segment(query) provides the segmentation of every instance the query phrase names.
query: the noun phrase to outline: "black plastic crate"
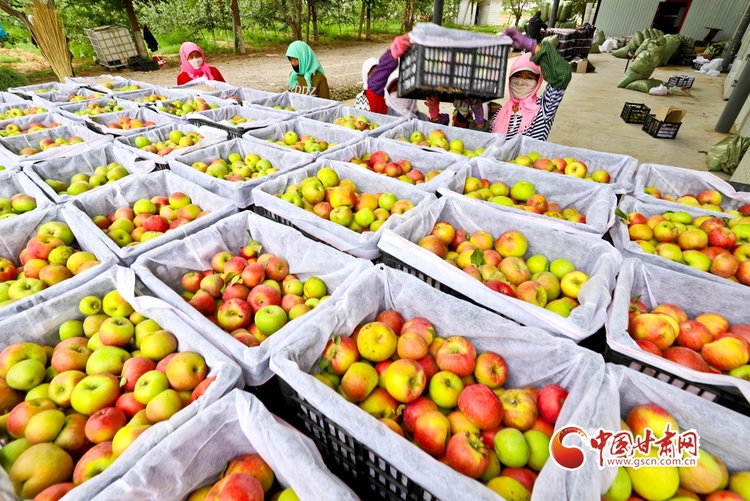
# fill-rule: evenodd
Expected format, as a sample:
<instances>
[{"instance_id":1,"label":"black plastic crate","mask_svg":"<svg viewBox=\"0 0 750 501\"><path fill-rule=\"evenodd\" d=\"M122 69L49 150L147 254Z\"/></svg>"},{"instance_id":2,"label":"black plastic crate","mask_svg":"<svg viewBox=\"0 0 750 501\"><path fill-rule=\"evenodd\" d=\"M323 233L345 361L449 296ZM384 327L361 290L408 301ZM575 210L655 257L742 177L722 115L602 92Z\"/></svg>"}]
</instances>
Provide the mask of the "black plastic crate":
<instances>
[{"instance_id":1,"label":"black plastic crate","mask_svg":"<svg viewBox=\"0 0 750 501\"><path fill-rule=\"evenodd\" d=\"M668 81L668 86L673 87L673 86L685 88L692 88L695 78L696 77L691 77L687 75L671 75Z\"/></svg>"},{"instance_id":2,"label":"black plastic crate","mask_svg":"<svg viewBox=\"0 0 750 501\"><path fill-rule=\"evenodd\" d=\"M437 96L443 101L451 101L460 97L474 97L486 100L504 97L504 86L510 45L496 45L473 48L430 47L414 44L401 58L398 85L398 96L414 99L425 98L429 96Z\"/></svg>"},{"instance_id":3,"label":"black plastic crate","mask_svg":"<svg viewBox=\"0 0 750 501\"><path fill-rule=\"evenodd\" d=\"M313 440L328 468L351 488L362 500L379 499L390 501L439 501L434 495L402 473L387 461L354 438L345 430L324 415L297 394L288 384L279 378L279 387L285 401L295 415L294 420L299 430Z\"/></svg>"},{"instance_id":4,"label":"black plastic crate","mask_svg":"<svg viewBox=\"0 0 750 501\"><path fill-rule=\"evenodd\" d=\"M576 42L575 40L569 39L570 40L558 41L558 43L557 48L559 53L559 49L564 49L571 48L576 46Z\"/></svg>"},{"instance_id":5,"label":"black plastic crate","mask_svg":"<svg viewBox=\"0 0 750 501\"><path fill-rule=\"evenodd\" d=\"M704 63L695 62L695 60L692 64L693 69L698 70L700 70Z\"/></svg>"},{"instance_id":6,"label":"black plastic crate","mask_svg":"<svg viewBox=\"0 0 750 501\"><path fill-rule=\"evenodd\" d=\"M656 119L655 115L649 114L645 119L642 130L644 131L654 138L675 139L681 125L681 122L671 123L673 122L663 122Z\"/></svg>"},{"instance_id":7,"label":"black plastic crate","mask_svg":"<svg viewBox=\"0 0 750 501\"><path fill-rule=\"evenodd\" d=\"M573 53L574 57L578 56L582 58L586 58L588 56L590 49L590 45L575 47L573 51Z\"/></svg>"},{"instance_id":8,"label":"black plastic crate","mask_svg":"<svg viewBox=\"0 0 750 501\"><path fill-rule=\"evenodd\" d=\"M730 181L725 181L728 183L737 191L740 192L746 192L750 193L750 185L742 183Z\"/></svg>"},{"instance_id":9,"label":"black plastic crate","mask_svg":"<svg viewBox=\"0 0 750 501\"><path fill-rule=\"evenodd\" d=\"M672 59L671 63L678 66L693 66L693 60L697 57L694 55L680 55Z\"/></svg>"},{"instance_id":10,"label":"black plastic crate","mask_svg":"<svg viewBox=\"0 0 750 501\"><path fill-rule=\"evenodd\" d=\"M570 46L572 47L565 49L557 49L558 54L564 59L569 60L573 58L574 56L575 47Z\"/></svg>"},{"instance_id":11,"label":"black plastic crate","mask_svg":"<svg viewBox=\"0 0 750 501\"><path fill-rule=\"evenodd\" d=\"M750 416L750 404L735 388L709 385L700 383L691 382L664 370L634 359L624 354L617 352L606 346L604 356L606 362L622 365L636 371L655 378L676 387L744 415Z\"/></svg>"},{"instance_id":12,"label":"black plastic crate","mask_svg":"<svg viewBox=\"0 0 750 501\"><path fill-rule=\"evenodd\" d=\"M645 104L639 103L632 103L626 102L620 116L626 123L643 124L650 113L650 109Z\"/></svg>"},{"instance_id":13,"label":"black plastic crate","mask_svg":"<svg viewBox=\"0 0 750 501\"><path fill-rule=\"evenodd\" d=\"M161 69L157 61L151 60L138 56L131 56L128 60L128 66L129 70L134 71L142 71L147 72Z\"/></svg>"}]
</instances>

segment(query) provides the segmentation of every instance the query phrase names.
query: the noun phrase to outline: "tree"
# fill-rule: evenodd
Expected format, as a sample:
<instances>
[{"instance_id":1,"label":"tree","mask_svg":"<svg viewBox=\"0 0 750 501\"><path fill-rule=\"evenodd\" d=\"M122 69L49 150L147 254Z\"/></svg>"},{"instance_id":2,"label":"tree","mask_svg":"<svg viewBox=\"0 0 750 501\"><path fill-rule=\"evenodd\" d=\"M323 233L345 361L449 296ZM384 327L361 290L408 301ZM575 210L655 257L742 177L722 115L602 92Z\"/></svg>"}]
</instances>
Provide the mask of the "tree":
<instances>
[{"instance_id":1,"label":"tree","mask_svg":"<svg viewBox=\"0 0 750 501\"><path fill-rule=\"evenodd\" d=\"M133 34L137 52L139 56L148 59L148 52L145 45L134 9L132 0L122 0L125 7Z\"/></svg>"},{"instance_id":2,"label":"tree","mask_svg":"<svg viewBox=\"0 0 750 501\"><path fill-rule=\"evenodd\" d=\"M239 9L238 0L232 0L231 5L233 24L234 46L235 53L240 54L245 54L246 50L245 48L244 35L241 22Z\"/></svg>"},{"instance_id":3,"label":"tree","mask_svg":"<svg viewBox=\"0 0 750 501\"><path fill-rule=\"evenodd\" d=\"M402 20L401 31L405 33L411 31L414 25L415 19L415 0L406 0Z\"/></svg>"},{"instance_id":4,"label":"tree","mask_svg":"<svg viewBox=\"0 0 750 501\"><path fill-rule=\"evenodd\" d=\"M302 40L302 0L274 0L274 2L284 18L288 26L292 29L295 40Z\"/></svg>"},{"instance_id":5,"label":"tree","mask_svg":"<svg viewBox=\"0 0 750 501\"><path fill-rule=\"evenodd\" d=\"M517 27L523 14L527 7L529 0L507 0L507 4L511 12L515 18L515 26Z\"/></svg>"}]
</instances>

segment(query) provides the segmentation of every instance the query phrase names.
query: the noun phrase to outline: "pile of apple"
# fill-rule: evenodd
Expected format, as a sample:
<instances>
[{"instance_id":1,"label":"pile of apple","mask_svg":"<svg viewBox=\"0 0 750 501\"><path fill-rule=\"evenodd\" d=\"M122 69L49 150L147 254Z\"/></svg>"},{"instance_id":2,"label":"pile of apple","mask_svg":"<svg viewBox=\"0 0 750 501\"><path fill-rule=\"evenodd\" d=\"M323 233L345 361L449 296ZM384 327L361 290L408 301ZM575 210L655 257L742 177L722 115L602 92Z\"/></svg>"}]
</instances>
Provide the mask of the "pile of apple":
<instances>
[{"instance_id":1,"label":"pile of apple","mask_svg":"<svg viewBox=\"0 0 750 501\"><path fill-rule=\"evenodd\" d=\"M275 141L270 139L267 141L270 143L307 153L320 152L325 151L338 143L328 143L324 140L320 140L310 135L304 135L298 136L296 132L292 131L288 131L284 136L282 140Z\"/></svg>"},{"instance_id":2,"label":"pile of apple","mask_svg":"<svg viewBox=\"0 0 750 501\"><path fill-rule=\"evenodd\" d=\"M113 129L129 130L142 128L155 126L157 124L154 122L149 120L147 121L142 121L139 119L133 119L129 117L125 116L120 118L118 122L110 122L106 127ZM95 118L94 121L98 121Z\"/></svg>"},{"instance_id":3,"label":"pile of apple","mask_svg":"<svg viewBox=\"0 0 750 501\"><path fill-rule=\"evenodd\" d=\"M686 501L702 499L706 501L745 501L750 498L750 471L741 471L730 475L723 461L718 457L700 448L696 466L690 467L661 466L643 466L639 468L619 467L614 483L603 497L603 501L648 500L663 500ZM681 429L672 415L658 404L649 403L635 407L629 412L625 421L621 420L621 430L629 432L634 442L638 436L641 440L649 428L657 439L663 438L667 423L672 431L679 433ZM640 458L649 457L658 458L658 445L653 445L647 455L638 450L633 457ZM696 430L699 436L701 430Z\"/></svg>"},{"instance_id":4,"label":"pile of apple","mask_svg":"<svg viewBox=\"0 0 750 501\"><path fill-rule=\"evenodd\" d=\"M72 176L68 184L61 180L53 179L46 179L45 183L49 186L59 195L65 194L75 196L107 184L112 183L129 175L128 170L117 162L112 162L106 166L99 166L95 170L92 176L85 173L78 173Z\"/></svg>"},{"instance_id":5,"label":"pile of apple","mask_svg":"<svg viewBox=\"0 0 750 501\"><path fill-rule=\"evenodd\" d=\"M575 269L575 265L566 259L556 259L550 262L546 256L539 254L524 258L528 245L525 235L516 231L506 231L494 239L490 233L479 230L469 235L464 229L455 229L449 222L437 222L430 234L419 240L419 246L447 261L496 292L539 306L567 318L572 310L578 306L578 297L580 290L589 279L588 274Z\"/></svg>"},{"instance_id":6,"label":"pile of apple","mask_svg":"<svg viewBox=\"0 0 750 501\"><path fill-rule=\"evenodd\" d=\"M538 214L544 215L552 218L585 224L586 216L573 207L562 209L560 205L550 201L543 195L537 193L533 183L526 181L519 181L509 188L507 184L498 181L493 183L484 178L468 177L465 183L463 194L469 197Z\"/></svg>"},{"instance_id":7,"label":"pile of apple","mask_svg":"<svg viewBox=\"0 0 750 501\"><path fill-rule=\"evenodd\" d=\"M208 165L204 162L194 162L191 167L212 177L233 182L242 182L267 176L280 170L274 167L268 159L265 159L254 153L250 153L243 158L238 152L233 152L228 155L227 160L219 158L213 159Z\"/></svg>"},{"instance_id":8,"label":"pile of apple","mask_svg":"<svg viewBox=\"0 0 750 501\"><path fill-rule=\"evenodd\" d=\"M282 258L269 253L259 254L262 247L259 242L251 240L236 256L226 251L217 253L211 258L211 270L187 272L180 282L184 290L182 297L199 312L240 342L249 347L257 346L292 320L304 315L328 297L326 284L319 277L311 277L303 282L295 275L289 273L288 263Z\"/></svg>"},{"instance_id":9,"label":"pile of apple","mask_svg":"<svg viewBox=\"0 0 750 501\"><path fill-rule=\"evenodd\" d=\"M361 193L351 179L340 180L334 169L327 167L319 170L316 176L307 178L298 185L290 185L283 195L277 195L282 199L315 214L320 217L360 233L367 231L376 232L391 215L402 214L415 207L411 201L404 199L399 200L395 194L388 192L375 194L369 193Z\"/></svg>"},{"instance_id":10,"label":"pile of apple","mask_svg":"<svg viewBox=\"0 0 750 501\"><path fill-rule=\"evenodd\" d=\"M413 169L410 162L406 160L391 161L389 155L384 151L376 151L371 154L367 152L361 156L352 158L349 162L365 167L371 171L404 181L410 184L422 184L430 181L442 172L442 170L433 170L429 171L424 174L419 170Z\"/></svg>"},{"instance_id":11,"label":"pile of apple","mask_svg":"<svg viewBox=\"0 0 750 501\"><path fill-rule=\"evenodd\" d=\"M99 264L95 254L74 249L75 238L68 225L63 222L51 221L40 226L37 233L20 253L19 259L21 266L17 268L10 259L0 257L0 308L71 278Z\"/></svg>"},{"instance_id":12,"label":"pile of apple","mask_svg":"<svg viewBox=\"0 0 750 501\"><path fill-rule=\"evenodd\" d=\"M55 128L61 125L61 123L53 122L45 126L45 125L39 122L30 123L27 129L21 129L16 123L10 123L6 125L4 129L0 129L0 137L12 137L24 134L27 134L41 131Z\"/></svg>"},{"instance_id":13,"label":"pile of apple","mask_svg":"<svg viewBox=\"0 0 750 501\"><path fill-rule=\"evenodd\" d=\"M208 369L202 355L192 352L177 352L178 339L155 321L138 313L114 290L102 297L89 296L80 301L79 308L85 319L71 319L59 325L60 343L53 347L27 342L16 343L6 347L0 354L0 415L4 415L4 428L13 440L0 449L0 463L8 473L16 494L25 499L59 499L67 492L104 471L150 426L166 420L203 395L215 378L206 378Z\"/></svg>"},{"instance_id":14,"label":"pile of apple","mask_svg":"<svg viewBox=\"0 0 750 501\"><path fill-rule=\"evenodd\" d=\"M550 159L542 157L536 152L532 152L528 154L519 156L512 160L511 163L523 166L558 174L564 174L570 176L594 181L600 183L609 183L611 179L610 174L605 170L597 170L589 173L586 164L571 157Z\"/></svg>"},{"instance_id":15,"label":"pile of apple","mask_svg":"<svg viewBox=\"0 0 750 501\"><path fill-rule=\"evenodd\" d=\"M193 99L189 99L184 102L177 100L170 102L157 108L158 110L164 112L177 116L182 116L190 113L219 108L217 104L213 103L209 104L203 98L197 98Z\"/></svg>"},{"instance_id":16,"label":"pile of apple","mask_svg":"<svg viewBox=\"0 0 750 501\"><path fill-rule=\"evenodd\" d=\"M185 133L178 129L169 132L167 140L153 143L145 136L138 136L134 138L134 143L137 148L161 156L165 156L176 150L191 147L197 144L205 136L193 131Z\"/></svg>"},{"instance_id":17,"label":"pile of apple","mask_svg":"<svg viewBox=\"0 0 750 501\"><path fill-rule=\"evenodd\" d=\"M19 156L27 155L31 156L43 151L55 148L71 146L76 144L83 143L84 139L78 136L71 136L70 138L60 137L53 140L49 138L42 139L39 144L39 149L31 147L22 148L18 153Z\"/></svg>"},{"instance_id":18,"label":"pile of apple","mask_svg":"<svg viewBox=\"0 0 750 501\"><path fill-rule=\"evenodd\" d=\"M293 112L296 111L293 106L287 106L283 107L280 105L276 105L272 108L275 109L280 110Z\"/></svg>"},{"instance_id":19,"label":"pile of apple","mask_svg":"<svg viewBox=\"0 0 750 501\"><path fill-rule=\"evenodd\" d=\"M395 432L462 474L481 481L506 500L529 500L536 477L549 456L549 442L561 409L568 393L564 388L553 384L540 388L504 389L508 371L505 361L499 354L487 351L478 355L473 345L464 337L439 338L429 320L417 316L407 321L395 310L387 310L379 313L374 322L359 325L350 337L338 336L327 343L319 364L321 372L314 376L347 400L377 418Z\"/></svg>"},{"instance_id":20,"label":"pile of apple","mask_svg":"<svg viewBox=\"0 0 750 501\"><path fill-rule=\"evenodd\" d=\"M693 219L691 215L685 212L665 212L665 214L648 217L639 213L632 213L622 220L627 223L630 240L639 244L643 251L737 282L750 286L750 216L737 216L727 222L722 219L709 216L701 216Z\"/></svg>"},{"instance_id":21,"label":"pile of apple","mask_svg":"<svg viewBox=\"0 0 750 501\"><path fill-rule=\"evenodd\" d=\"M371 122L363 115L356 117L350 114L343 117L336 118L333 122L334 125L341 126L353 130L363 131L374 130L378 127L378 123Z\"/></svg>"},{"instance_id":22,"label":"pile of apple","mask_svg":"<svg viewBox=\"0 0 750 501\"><path fill-rule=\"evenodd\" d=\"M723 197L721 193L715 190L707 190L700 192L696 195L691 194L687 194L680 196L675 196L667 194L662 194L660 190L653 186L648 186L643 189L645 193L654 197L660 199L683 204L691 207L725 213L733 216L746 215L750 215L750 204L745 204L737 209L725 209L721 207L723 201Z\"/></svg>"},{"instance_id":23,"label":"pile of apple","mask_svg":"<svg viewBox=\"0 0 750 501\"><path fill-rule=\"evenodd\" d=\"M158 237L171 230L211 213L194 204L189 196L180 192L174 192L169 197L163 196L156 196L151 199L141 199L135 202L133 207L122 207L107 215L96 215L91 220L113 241L120 247L132 247Z\"/></svg>"},{"instance_id":24,"label":"pile of apple","mask_svg":"<svg viewBox=\"0 0 750 501\"><path fill-rule=\"evenodd\" d=\"M8 109L5 113L0 113L0 120L4 120L9 119L38 114L45 113L49 111L44 108L36 106L30 106L23 109L17 107Z\"/></svg>"},{"instance_id":25,"label":"pile of apple","mask_svg":"<svg viewBox=\"0 0 750 501\"><path fill-rule=\"evenodd\" d=\"M9 199L0 197L0 220L10 218L36 209L37 205L35 198L22 192L14 195Z\"/></svg>"},{"instance_id":26,"label":"pile of apple","mask_svg":"<svg viewBox=\"0 0 750 501\"><path fill-rule=\"evenodd\" d=\"M264 501L264 495L271 490L275 479L274 472L262 457L258 453L239 456L231 460L222 471L221 478L216 482L200 488L193 492L185 501ZM275 493L271 499L278 501L300 501L293 489L291 487Z\"/></svg>"},{"instance_id":27,"label":"pile of apple","mask_svg":"<svg viewBox=\"0 0 750 501\"><path fill-rule=\"evenodd\" d=\"M659 305L649 312L637 296L630 302L628 332L641 349L648 352L701 372L710 373L727 373L732 376L750 380L750 365L746 365L750 357L750 325L744 324L730 325L727 319L716 313L704 313L691 320L679 306L667 303Z\"/></svg>"},{"instance_id":28,"label":"pile of apple","mask_svg":"<svg viewBox=\"0 0 750 501\"><path fill-rule=\"evenodd\" d=\"M170 99L166 96L155 93L151 95L139 98L134 99L133 102L144 103L155 103L159 101L166 101Z\"/></svg>"},{"instance_id":29,"label":"pile of apple","mask_svg":"<svg viewBox=\"0 0 750 501\"><path fill-rule=\"evenodd\" d=\"M85 109L74 112L74 114L81 116L92 116L101 114L106 113L111 113L125 110L124 107L118 104L116 100L110 100L103 106L98 103L94 101L90 102Z\"/></svg>"},{"instance_id":30,"label":"pile of apple","mask_svg":"<svg viewBox=\"0 0 750 501\"><path fill-rule=\"evenodd\" d=\"M74 94L69 96L68 102L77 102L100 98L106 95L98 92L87 96L79 94Z\"/></svg>"},{"instance_id":31,"label":"pile of apple","mask_svg":"<svg viewBox=\"0 0 750 501\"><path fill-rule=\"evenodd\" d=\"M243 117L239 115L236 115L226 120L229 125L236 126L240 124L252 122L255 120L251 119L248 119Z\"/></svg>"},{"instance_id":32,"label":"pile of apple","mask_svg":"<svg viewBox=\"0 0 750 501\"><path fill-rule=\"evenodd\" d=\"M135 84L127 85L123 85L116 88L113 83L109 82L102 84L105 88L119 92L137 91L141 89L140 85Z\"/></svg>"},{"instance_id":33,"label":"pile of apple","mask_svg":"<svg viewBox=\"0 0 750 501\"><path fill-rule=\"evenodd\" d=\"M483 148L479 148L473 151L466 149L463 142L457 139L449 141L443 131L439 129L433 129L427 137L420 131L416 131L411 134L408 139L404 136L397 137L396 140L405 142L407 141L417 146L440 148L446 151L464 156L470 158L479 156L486 150Z\"/></svg>"}]
</instances>

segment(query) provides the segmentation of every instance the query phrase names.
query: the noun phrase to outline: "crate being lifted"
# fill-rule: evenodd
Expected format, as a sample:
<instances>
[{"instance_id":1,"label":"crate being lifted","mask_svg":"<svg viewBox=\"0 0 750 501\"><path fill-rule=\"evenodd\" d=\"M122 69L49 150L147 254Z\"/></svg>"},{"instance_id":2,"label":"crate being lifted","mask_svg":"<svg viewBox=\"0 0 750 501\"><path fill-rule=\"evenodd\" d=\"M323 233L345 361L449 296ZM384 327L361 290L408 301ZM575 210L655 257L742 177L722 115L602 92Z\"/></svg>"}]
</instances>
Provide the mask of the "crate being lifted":
<instances>
[{"instance_id":1,"label":"crate being lifted","mask_svg":"<svg viewBox=\"0 0 750 501\"><path fill-rule=\"evenodd\" d=\"M84 30L96 54L97 62L103 66L110 69L115 69L128 66L129 59L138 55L130 28L123 25L109 25Z\"/></svg>"},{"instance_id":2,"label":"crate being lifted","mask_svg":"<svg viewBox=\"0 0 750 501\"><path fill-rule=\"evenodd\" d=\"M414 99L436 95L444 102L451 102L455 99L471 97L487 100L503 97L506 69L512 40L506 36L495 36L478 34L465 31L445 28L429 23L419 23L410 34L412 46L400 59L398 90L398 96Z\"/></svg>"}]
</instances>

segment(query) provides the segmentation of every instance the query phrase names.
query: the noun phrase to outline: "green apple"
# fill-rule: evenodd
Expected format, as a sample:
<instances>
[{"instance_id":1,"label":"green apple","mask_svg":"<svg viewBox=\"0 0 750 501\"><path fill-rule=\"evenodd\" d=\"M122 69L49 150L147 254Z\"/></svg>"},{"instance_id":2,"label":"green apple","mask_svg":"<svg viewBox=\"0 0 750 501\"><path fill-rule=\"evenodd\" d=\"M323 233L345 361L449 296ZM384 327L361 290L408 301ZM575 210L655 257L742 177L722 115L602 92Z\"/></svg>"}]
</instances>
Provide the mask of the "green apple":
<instances>
[{"instance_id":1,"label":"green apple","mask_svg":"<svg viewBox=\"0 0 750 501\"><path fill-rule=\"evenodd\" d=\"M65 223L57 221L52 221L42 225L37 231L37 235L52 235L63 241L66 245L70 246L74 242L75 238L69 226Z\"/></svg>"},{"instance_id":2,"label":"green apple","mask_svg":"<svg viewBox=\"0 0 750 501\"><path fill-rule=\"evenodd\" d=\"M287 321L287 316L285 311L279 306L271 305L269 306L265 306L256 312L254 320L256 326L261 333L268 336L283 328Z\"/></svg>"},{"instance_id":3,"label":"green apple","mask_svg":"<svg viewBox=\"0 0 750 501\"><path fill-rule=\"evenodd\" d=\"M13 465L21 454L33 445L26 438L21 438L12 441L0 449L0 464L7 473L9 473Z\"/></svg>"},{"instance_id":4,"label":"green apple","mask_svg":"<svg viewBox=\"0 0 750 501\"><path fill-rule=\"evenodd\" d=\"M329 188L333 187L338 186L339 182L339 177L335 170L329 167L326 167L319 170L317 174L317 177L321 182L325 188Z\"/></svg>"},{"instance_id":5,"label":"green apple","mask_svg":"<svg viewBox=\"0 0 750 501\"><path fill-rule=\"evenodd\" d=\"M451 372L445 371L441 371L436 374L430 379L428 392L431 400L440 407L449 408L454 408L457 404L459 395L463 391L464 385L460 378Z\"/></svg>"},{"instance_id":6,"label":"green apple","mask_svg":"<svg viewBox=\"0 0 750 501\"><path fill-rule=\"evenodd\" d=\"M120 395L119 380L113 374L101 373L87 376L78 383L73 390L70 398L72 407L75 411L89 416L102 408L113 406Z\"/></svg>"},{"instance_id":7,"label":"green apple","mask_svg":"<svg viewBox=\"0 0 750 501\"><path fill-rule=\"evenodd\" d=\"M46 372L45 366L37 360L31 359L25 359L13 364L8 371L6 378L6 382L9 387L18 390L26 391L30 390L43 382L45 378Z\"/></svg>"},{"instance_id":8,"label":"green apple","mask_svg":"<svg viewBox=\"0 0 750 501\"><path fill-rule=\"evenodd\" d=\"M575 265L569 261L565 259L555 259L550 263L549 267L549 271L553 274L560 280L569 272L575 271Z\"/></svg>"},{"instance_id":9,"label":"green apple","mask_svg":"<svg viewBox=\"0 0 750 501\"><path fill-rule=\"evenodd\" d=\"M79 304L79 310L82 314L87 315L94 315L98 314L101 310L102 304L101 300L95 296L87 296L82 299Z\"/></svg>"},{"instance_id":10,"label":"green apple","mask_svg":"<svg viewBox=\"0 0 750 501\"><path fill-rule=\"evenodd\" d=\"M525 202L530 198L536 193L535 188L533 184L527 181L520 181L515 183L511 189L510 192L512 198L518 201Z\"/></svg>"},{"instance_id":11,"label":"green apple","mask_svg":"<svg viewBox=\"0 0 750 501\"><path fill-rule=\"evenodd\" d=\"M130 304L122 298L118 291L114 290L105 295L102 301L102 309L105 314L111 317L128 317L134 310Z\"/></svg>"},{"instance_id":12,"label":"green apple","mask_svg":"<svg viewBox=\"0 0 750 501\"><path fill-rule=\"evenodd\" d=\"M49 383L43 383L28 391L24 399L25 401L41 398L49 398Z\"/></svg>"},{"instance_id":13,"label":"green apple","mask_svg":"<svg viewBox=\"0 0 750 501\"><path fill-rule=\"evenodd\" d=\"M135 327L135 344L137 348L140 348L141 343L142 339L155 332L162 330L160 325L152 319L146 319L139 323Z\"/></svg>"},{"instance_id":14,"label":"green apple","mask_svg":"<svg viewBox=\"0 0 750 501\"><path fill-rule=\"evenodd\" d=\"M93 351L86 363L86 373L89 375L104 373L108 373L116 376L120 376L124 363L131 357L129 353L120 347L106 345Z\"/></svg>"},{"instance_id":15,"label":"green apple","mask_svg":"<svg viewBox=\"0 0 750 501\"><path fill-rule=\"evenodd\" d=\"M164 330L160 330L147 335L141 340L140 345L141 356L145 357L157 362L174 352L177 348L177 340L172 333Z\"/></svg>"},{"instance_id":16,"label":"green apple","mask_svg":"<svg viewBox=\"0 0 750 501\"><path fill-rule=\"evenodd\" d=\"M532 275L545 271L549 271L549 263L547 258L543 255L533 255L526 260L526 264L529 270Z\"/></svg>"},{"instance_id":17,"label":"green apple","mask_svg":"<svg viewBox=\"0 0 750 501\"><path fill-rule=\"evenodd\" d=\"M136 401L144 405L146 405L154 398L162 392L170 388L168 378L163 372L156 370L152 370L145 373L138 378L134 390L134 397Z\"/></svg>"},{"instance_id":18,"label":"green apple","mask_svg":"<svg viewBox=\"0 0 750 501\"><path fill-rule=\"evenodd\" d=\"M529 430L523 433L530 450L530 454L527 466L533 470L540 471L549 457L549 445L550 439L545 433L535 430Z\"/></svg>"},{"instance_id":19,"label":"green apple","mask_svg":"<svg viewBox=\"0 0 750 501\"><path fill-rule=\"evenodd\" d=\"M8 295L10 300L19 300L39 292L45 288L44 283L40 280L32 278L24 278L16 280L13 284L11 284L8 290Z\"/></svg>"},{"instance_id":20,"label":"green apple","mask_svg":"<svg viewBox=\"0 0 750 501\"><path fill-rule=\"evenodd\" d=\"M494 448L500 462L507 467L516 468L522 468L528 463L531 452L528 444L522 432L514 428L504 428L494 435Z\"/></svg>"},{"instance_id":21,"label":"green apple","mask_svg":"<svg viewBox=\"0 0 750 501\"><path fill-rule=\"evenodd\" d=\"M327 289L326 285L323 280L317 277L309 277L305 282L303 288L303 293L306 298L321 298L327 294Z\"/></svg>"}]
</instances>

